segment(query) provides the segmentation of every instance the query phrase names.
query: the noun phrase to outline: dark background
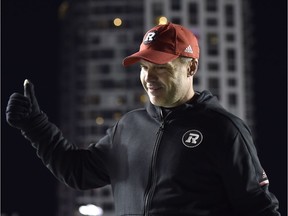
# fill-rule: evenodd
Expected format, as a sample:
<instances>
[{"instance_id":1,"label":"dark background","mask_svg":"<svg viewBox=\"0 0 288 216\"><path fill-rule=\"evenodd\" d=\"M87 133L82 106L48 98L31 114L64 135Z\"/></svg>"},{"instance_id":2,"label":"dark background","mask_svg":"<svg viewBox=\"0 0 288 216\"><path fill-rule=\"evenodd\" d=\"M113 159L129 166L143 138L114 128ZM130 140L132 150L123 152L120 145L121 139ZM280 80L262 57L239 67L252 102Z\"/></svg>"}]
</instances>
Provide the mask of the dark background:
<instances>
[{"instance_id":1,"label":"dark background","mask_svg":"<svg viewBox=\"0 0 288 216\"><path fill-rule=\"evenodd\" d=\"M18 216L54 216L56 209L56 180L38 159L33 148L20 134L20 132L8 126L5 120L5 108L10 94L16 91L23 92L23 82L26 77L34 82L39 104L53 122L58 123L59 87L59 39L60 25L57 16L57 9L61 0L48 1L22 0L3 0L1 10L1 25L2 29L1 40L1 103L1 212L7 214L18 213ZM273 2L266 0L258 1L251 1L253 13L254 58L253 63L254 78L255 110L258 137L257 143L260 159L270 180L270 190L279 198L282 215L286 216L287 206L287 0L280 0Z\"/></svg>"}]
</instances>

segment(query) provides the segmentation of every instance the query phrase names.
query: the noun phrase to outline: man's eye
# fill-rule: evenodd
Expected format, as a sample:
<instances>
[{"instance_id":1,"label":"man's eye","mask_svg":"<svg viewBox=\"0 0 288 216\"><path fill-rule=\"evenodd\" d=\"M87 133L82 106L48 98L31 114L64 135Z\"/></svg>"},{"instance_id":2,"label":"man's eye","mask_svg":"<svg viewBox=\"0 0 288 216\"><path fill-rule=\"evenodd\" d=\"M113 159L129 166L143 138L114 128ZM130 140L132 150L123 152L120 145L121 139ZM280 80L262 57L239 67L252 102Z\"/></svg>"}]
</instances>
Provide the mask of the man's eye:
<instances>
[{"instance_id":1,"label":"man's eye","mask_svg":"<svg viewBox=\"0 0 288 216\"><path fill-rule=\"evenodd\" d=\"M158 66L155 68L158 72L163 73L169 71L169 69L165 66Z\"/></svg>"}]
</instances>

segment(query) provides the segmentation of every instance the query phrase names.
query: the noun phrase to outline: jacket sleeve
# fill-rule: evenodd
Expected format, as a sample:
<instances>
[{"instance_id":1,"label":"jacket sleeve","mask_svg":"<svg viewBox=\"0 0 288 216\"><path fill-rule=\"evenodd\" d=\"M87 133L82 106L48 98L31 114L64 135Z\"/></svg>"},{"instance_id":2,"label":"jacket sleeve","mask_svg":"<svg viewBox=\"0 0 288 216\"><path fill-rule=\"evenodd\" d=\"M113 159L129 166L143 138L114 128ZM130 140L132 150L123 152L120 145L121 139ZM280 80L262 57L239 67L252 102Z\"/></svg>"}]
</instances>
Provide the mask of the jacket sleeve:
<instances>
[{"instance_id":1,"label":"jacket sleeve","mask_svg":"<svg viewBox=\"0 0 288 216\"><path fill-rule=\"evenodd\" d=\"M249 129L245 125L237 130L233 130L233 137L231 136L225 141L227 141L221 155L218 155L218 169L221 174L229 198L235 210L236 215L243 216L281 216L277 209L278 209L278 201L274 195L268 191L269 181L260 163Z\"/></svg>"},{"instance_id":2,"label":"jacket sleeve","mask_svg":"<svg viewBox=\"0 0 288 216\"><path fill-rule=\"evenodd\" d=\"M37 154L49 170L53 173L56 178L72 188L79 189L88 189L100 187L109 184L110 181L103 157L104 153L102 149L98 148L93 144L93 148L81 149L76 146L65 139L62 133L56 125L48 121L47 115L43 114L32 121L29 131L22 131L22 134L31 142L33 147L37 149ZM108 135L102 139L102 142L109 142L109 135Z\"/></svg>"}]
</instances>

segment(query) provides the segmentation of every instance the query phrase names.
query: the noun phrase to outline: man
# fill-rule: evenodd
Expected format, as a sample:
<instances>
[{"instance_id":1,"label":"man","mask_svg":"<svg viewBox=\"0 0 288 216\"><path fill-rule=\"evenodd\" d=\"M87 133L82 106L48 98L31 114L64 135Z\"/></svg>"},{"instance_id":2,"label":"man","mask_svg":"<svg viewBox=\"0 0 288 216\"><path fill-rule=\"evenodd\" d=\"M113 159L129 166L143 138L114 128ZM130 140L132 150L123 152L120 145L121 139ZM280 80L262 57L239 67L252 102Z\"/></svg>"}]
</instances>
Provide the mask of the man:
<instances>
[{"instance_id":1,"label":"man","mask_svg":"<svg viewBox=\"0 0 288 216\"><path fill-rule=\"evenodd\" d=\"M32 83L26 80L24 84L24 96L18 93L12 94L7 105L7 120L10 125L21 130L24 136L31 141L32 145L37 149L37 153L44 163L58 179L73 188L85 190L104 186L108 184L112 185L115 203L116 216L140 215L155 216L279 216L277 199L268 189L269 181L259 161L250 131L244 122L221 107L215 97L209 91L195 92L193 86L193 78L198 68L199 50L198 41L191 31L180 25L169 23L154 27L145 34L143 41L138 52L124 59L123 64L127 66L139 62L141 66L140 78L143 86L149 97L150 102L146 108L134 110L124 115L107 133L99 142L91 144L87 149L80 149L64 138L60 130L53 124L49 122L47 117L39 108Z\"/></svg>"}]
</instances>

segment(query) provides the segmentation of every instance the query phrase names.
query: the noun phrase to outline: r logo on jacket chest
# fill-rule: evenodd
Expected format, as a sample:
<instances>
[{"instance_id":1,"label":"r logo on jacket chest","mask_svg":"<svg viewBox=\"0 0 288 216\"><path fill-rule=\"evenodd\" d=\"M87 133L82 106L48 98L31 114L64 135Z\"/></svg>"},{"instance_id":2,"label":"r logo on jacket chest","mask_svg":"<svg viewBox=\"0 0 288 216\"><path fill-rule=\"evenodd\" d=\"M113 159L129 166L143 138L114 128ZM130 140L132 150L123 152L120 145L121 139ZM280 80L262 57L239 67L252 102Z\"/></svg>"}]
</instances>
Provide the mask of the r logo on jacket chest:
<instances>
[{"instance_id":1,"label":"r logo on jacket chest","mask_svg":"<svg viewBox=\"0 0 288 216\"><path fill-rule=\"evenodd\" d=\"M201 144L202 140L203 140L203 136L201 132L197 130L190 130L186 132L182 137L182 142L184 145L185 146L189 148L193 148L196 147Z\"/></svg>"}]
</instances>

